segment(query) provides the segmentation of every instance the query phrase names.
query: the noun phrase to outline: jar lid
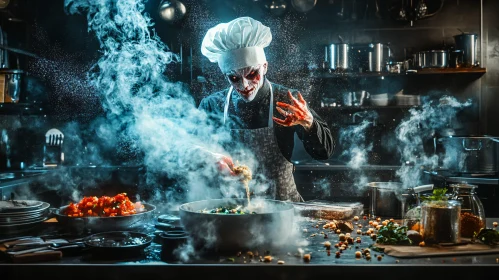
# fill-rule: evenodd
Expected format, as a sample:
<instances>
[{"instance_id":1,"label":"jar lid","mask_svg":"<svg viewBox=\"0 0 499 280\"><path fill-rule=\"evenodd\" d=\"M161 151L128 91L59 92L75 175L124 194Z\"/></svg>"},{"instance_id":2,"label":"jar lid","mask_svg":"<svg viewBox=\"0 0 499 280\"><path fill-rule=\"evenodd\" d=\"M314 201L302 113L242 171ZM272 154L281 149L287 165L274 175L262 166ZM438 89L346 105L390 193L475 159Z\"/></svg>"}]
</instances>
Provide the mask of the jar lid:
<instances>
[{"instance_id":1,"label":"jar lid","mask_svg":"<svg viewBox=\"0 0 499 280\"><path fill-rule=\"evenodd\" d=\"M465 182L460 182L462 183L455 184L451 184L450 187L455 188L461 188L470 189L477 188L477 185L474 185L468 184Z\"/></svg>"}]
</instances>

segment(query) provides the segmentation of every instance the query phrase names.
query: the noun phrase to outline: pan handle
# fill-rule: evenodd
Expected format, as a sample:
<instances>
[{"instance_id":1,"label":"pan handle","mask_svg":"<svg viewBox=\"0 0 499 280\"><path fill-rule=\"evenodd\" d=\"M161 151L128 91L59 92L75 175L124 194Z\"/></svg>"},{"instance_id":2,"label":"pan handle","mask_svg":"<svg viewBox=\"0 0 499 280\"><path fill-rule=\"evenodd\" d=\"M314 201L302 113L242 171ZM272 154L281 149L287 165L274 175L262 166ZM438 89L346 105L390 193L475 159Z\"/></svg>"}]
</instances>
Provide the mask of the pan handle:
<instances>
[{"instance_id":1,"label":"pan handle","mask_svg":"<svg viewBox=\"0 0 499 280\"><path fill-rule=\"evenodd\" d=\"M467 147L465 139L462 140L462 145L464 149L464 150L469 151L480 151L482 148L482 143L483 142L479 141L478 142L477 148L473 148Z\"/></svg>"}]
</instances>

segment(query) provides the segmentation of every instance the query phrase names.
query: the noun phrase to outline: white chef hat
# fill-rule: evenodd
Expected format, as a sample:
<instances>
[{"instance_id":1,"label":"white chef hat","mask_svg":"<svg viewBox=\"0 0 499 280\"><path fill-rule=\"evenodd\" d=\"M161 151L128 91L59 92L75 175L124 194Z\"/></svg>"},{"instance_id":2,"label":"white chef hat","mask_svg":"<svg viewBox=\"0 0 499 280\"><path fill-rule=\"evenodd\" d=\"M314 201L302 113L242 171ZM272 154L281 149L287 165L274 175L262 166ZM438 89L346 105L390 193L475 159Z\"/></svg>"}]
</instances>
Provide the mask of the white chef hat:
<instances>
[{"instance_id":1,"label":"white chef hat","mask_svg":"<svg viewBox=\"0 0 499 280\"><path fill-rule=\"evenodd\" d=\"M269 45L272 39L272 36L269 28L260 22L249 17L241 17L226 23L222 23L208 30L202 42L201 49L202 54L208 58L212 62L217 62L223 73L243 68L260 64L267 62L265 54L263 49Z\"/></svg>"}]
</instances>

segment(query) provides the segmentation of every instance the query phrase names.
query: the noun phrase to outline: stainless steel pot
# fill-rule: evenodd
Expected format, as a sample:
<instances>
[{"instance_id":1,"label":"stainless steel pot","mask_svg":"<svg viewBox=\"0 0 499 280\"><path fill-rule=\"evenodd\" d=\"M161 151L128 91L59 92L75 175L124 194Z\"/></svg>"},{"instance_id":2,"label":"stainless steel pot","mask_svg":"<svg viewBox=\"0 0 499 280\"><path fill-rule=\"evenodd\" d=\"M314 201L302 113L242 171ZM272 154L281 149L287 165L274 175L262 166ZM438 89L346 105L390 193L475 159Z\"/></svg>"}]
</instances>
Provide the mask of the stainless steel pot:
<instances>
[{"instance_id":1,"label":"stainless steel pot","mask_svg":"<svg viewBox=\"0 0 499 280\"><path fill-rule=\"evenodd\" d=\"M380 43L373 43L375 44L370 44L371 50L369 53L369 71L374 72L383 72L388 71L388 63L391 56L391 51L390 47L384 44Z\"/></svg>"},{"instance_id":2,"label":"stainless steel pot","mask_svg":"<svg viewBox=\"0 0 499 280\"><path fill-rule=\"evenodd\" d=\"M397 218L403 218L407 210L415 206L419 205L419 193L424 191L433 189L433 185L424 185L411 188L404 188L402 183L398 182L368 182L369 191L368 194L370 197L370 213L372 217Z\"/></svg>"},{"instance_id":3,"label":"stainless steel pot","mask_svg":"<svg viewBox=\"0 0 499 280\"><path fill-rule=\"evenodd\" d=\"M448 67L449 59L449 55L448 51L444 50L430 50L432 51L428 51L424 52L424 58L425 60L423 69L424 68L444 68Z\"/></svg>"},{"instance_id":4,"label":"stainless steel pot","mask_svg":"<svg viewBox=\"0 0 499 280\"><path fill-rule=\"evenodd\" d=\"M468 34L464 33L459 35L453 36L456 44L456 49L463 51L463 67L473 67L479 65L477 54L477 44L478 34Z\"/></svg>"},{"instance_id":5,"label":"stainless steel pot","mask_svg":"<svg viewBox=\"0 0 499 280\"><path fill-rule=\"evenodd\" d=\"M338 44L330 44L327 48L326 57L327 64L330 70L345 70L350 69L350 63L349 59L350 53L350 48L349 44L343 43Z\"/></svg>"},{"instance_id":6,"label":"stainless steel pot","mask_svg":"<svg viewBox=\"0 0 499 280\"><path fill-rule=\"evenodd\" d=\"M482 136L453 136L438 138L435 147L435 153L441 157L443 168L447 168L455 172L470 173L481 173L485 174L496 173L499 171L498 165L499 159L499 137L484 135Z\"/></svg>"},{"instance_id":7,"label":"stainless steel pot","mask_svg":"<svg viewBox=\"0 0 499 280\"><path fill-rule=\"evenodd\" d=\"M261 210L255 210L258 214L227 214L205 213L199 211L205 209L211 209L223 206L234 205L247 205L247 199L212 199L186 203L180 206L180 214L181 224L185 227L185 231L189 233L195 247L218 251L234 252L234 250L261 248L281 248L289 243L289 239L292 231L290 228L293 224L295 210L293 205L286 202L271 200L251 200L252 206L256 206Z\"/></svg>"},{"instance_id":8,"label":"stainless steel pot","mask_svg":"<svg viewBox=\"0 0 499 280\"><path fill-rule=\"evenodd\" d=\"M0 69L0 103L15 103L19 102L19 100L21 93L21 86L23 71L19 69Z\"/></svg>"}]
</instances>

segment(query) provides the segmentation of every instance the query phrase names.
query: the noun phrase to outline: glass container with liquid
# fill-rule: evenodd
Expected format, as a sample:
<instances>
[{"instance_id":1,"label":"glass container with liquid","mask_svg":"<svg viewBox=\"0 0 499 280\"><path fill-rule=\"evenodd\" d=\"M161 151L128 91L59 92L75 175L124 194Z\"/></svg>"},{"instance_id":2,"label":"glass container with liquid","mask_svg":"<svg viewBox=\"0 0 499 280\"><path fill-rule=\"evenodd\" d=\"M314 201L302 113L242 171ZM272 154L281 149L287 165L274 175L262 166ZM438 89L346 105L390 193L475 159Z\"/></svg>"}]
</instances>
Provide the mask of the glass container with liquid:
<instances>
[{"instance_id":1,"label":"glass container with liquid","mask_svg":"<svg viewBox=\"0 0 499 280\"><path fill-rule=\"evenodd\" d=\"M461 202L461 212L460 216L461 222L460 232L462 237L468 238L472 238L475 232L478 233L481 228L485 227L486 223L485 211L481 202L476 193L477 186L468 184L464 182L457 184L451 184L452 192L451 196L453 200L457 200Z\"/></svg>"}]
</instances>

